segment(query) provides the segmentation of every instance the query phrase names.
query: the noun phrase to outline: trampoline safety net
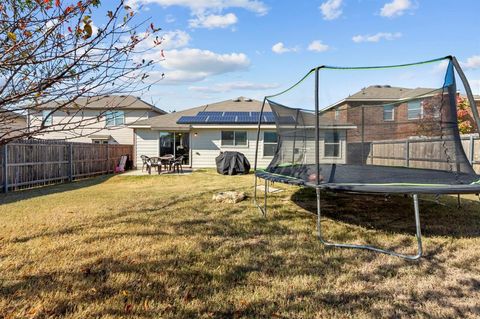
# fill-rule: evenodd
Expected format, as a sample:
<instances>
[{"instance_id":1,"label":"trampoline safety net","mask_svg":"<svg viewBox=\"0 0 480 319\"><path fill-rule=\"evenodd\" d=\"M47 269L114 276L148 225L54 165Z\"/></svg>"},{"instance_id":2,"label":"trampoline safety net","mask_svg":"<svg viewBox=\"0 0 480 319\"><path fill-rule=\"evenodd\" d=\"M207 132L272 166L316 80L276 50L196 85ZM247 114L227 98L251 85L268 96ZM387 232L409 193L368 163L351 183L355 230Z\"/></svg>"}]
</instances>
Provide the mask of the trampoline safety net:
<instances>
[{"instance_id":1,"label":"trampoline safety net","mask_svg":"<svg viewBox=\"0 0 480 319\"><path fill-rule=\"evenodd\" d=\"M419 63L378 67L338 67L324 66L313 69L300 81L290 88L278 94L266 97L265 101L270 105L276 121L278 145L272 161L266 169L256 169L257 176L282 182L355 190L363 185L395 186L397 192L408 192L408 187L417 186L438 194L438 187L443 187L445 193L456 187L475 185L470 192L479 192L479 178L472 166L473 154L467 154L463 146L471 141L468 136L476 134L478 126L478 113L467 82L455 57L446 57Z\"/></svg>"}]
</instances>

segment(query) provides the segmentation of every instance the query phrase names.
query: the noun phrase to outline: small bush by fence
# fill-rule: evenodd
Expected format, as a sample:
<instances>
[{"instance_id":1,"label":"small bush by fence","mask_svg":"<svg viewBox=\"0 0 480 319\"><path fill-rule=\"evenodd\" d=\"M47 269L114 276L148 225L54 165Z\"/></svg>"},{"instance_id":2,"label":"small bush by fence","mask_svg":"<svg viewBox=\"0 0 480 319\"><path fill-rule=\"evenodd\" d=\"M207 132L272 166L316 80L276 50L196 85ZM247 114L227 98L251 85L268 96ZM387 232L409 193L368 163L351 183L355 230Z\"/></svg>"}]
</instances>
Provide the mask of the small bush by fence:
<instances>
[{"instance_id":1,"label":"small bush by fence","mask_svg":"<svg viewBox=\"0 0 480 319\"><path fill-rule=\"evenodd\" d=\"M103 174L113 173L122 155L128 155L132 160L133 152L133 145L101 144L76 143L53 140L19 140L2 146L0 157L0 183L4 192L75 180Z\"/></svg>"}]
</instances>

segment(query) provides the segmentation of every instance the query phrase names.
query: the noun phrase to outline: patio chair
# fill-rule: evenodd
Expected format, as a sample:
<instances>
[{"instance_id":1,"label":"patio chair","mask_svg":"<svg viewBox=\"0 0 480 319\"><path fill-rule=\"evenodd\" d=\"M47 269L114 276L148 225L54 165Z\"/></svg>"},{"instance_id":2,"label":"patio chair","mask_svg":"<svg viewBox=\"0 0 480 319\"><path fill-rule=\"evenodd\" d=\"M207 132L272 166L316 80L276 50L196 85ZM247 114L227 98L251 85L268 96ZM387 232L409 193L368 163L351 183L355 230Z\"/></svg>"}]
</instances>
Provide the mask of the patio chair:
<instances>
[{"instance_id":1,"label":"patio chair","mask_svg":"<svg viewBox=\"0 0 480 319\"><path fill-rule=\"evenodd\" d=\"M175 158L173 154L165 154L167 155L161 156L162 164L164 165L164 169L167 170L167 165L168 167L169 172L172 168L173 160L174 162Z\"/></svg>"},{"instance_id":2,"label":"patio chair","mask_svg":"<svg viewBox=\"0 0 480 319\"><path fill-rule=\"evenodd\" d=\"M171 164L173 167L173 171L179 173L183 173L183 161L184 157L183 155L174 159Z\"/></svg>"},{"instance_id":3,"label":"patio chair","mask_svg":"<svg viewBox=\"0 0 480 319\"><path fill-rule=\"evenodd\" d=\"M149 157L145 155L141 155L142 163L142 173L144 170L145 166L148 166L148 163L147 163L149 159Z\"/></svg>"},{"instance_id":4,"label":"patio chair","mask_svg":"<svg viewBox=\"0 0 480 319\"><path fill-rule=\"evenodd\" d=\"M161 172L161 161L159 157L152 157L148 159L149 174L151 174L151 168L154 167L157 169L158 174L162 173Z\"/></svg>"}]
</instances>

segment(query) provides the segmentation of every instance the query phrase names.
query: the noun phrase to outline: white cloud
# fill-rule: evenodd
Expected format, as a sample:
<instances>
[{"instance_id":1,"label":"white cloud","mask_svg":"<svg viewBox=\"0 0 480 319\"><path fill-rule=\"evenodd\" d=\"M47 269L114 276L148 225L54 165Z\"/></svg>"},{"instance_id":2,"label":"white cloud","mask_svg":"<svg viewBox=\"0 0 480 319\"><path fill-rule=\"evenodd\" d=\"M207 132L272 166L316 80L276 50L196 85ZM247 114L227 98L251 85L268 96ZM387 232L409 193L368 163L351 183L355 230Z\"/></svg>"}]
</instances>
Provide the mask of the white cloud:
<instances>
[{"instance_id":1,"label":"white cloud","mask_svg":"<svg viewBox=\"0 0 480 319\"><path fill-rule=\"evenodd\" d=\"M184 47L186 47L189 43L191 39L190 35L184 31L180 30L176 30L172 31L169 31L162 35L163 40L162 45L162 49L176 49Z\"/></svg>"},{"instance_id":2,"label":"white cloud","mask_svg":"<svg viewBox=\"0 0 480 319\"><path fill-rule=\"evenodd\" d=\"M480 79L472 79L474 80L469 80L469 82L471 89L473 93L473 94L478 95L480 96Z\"/></svg>"},{"instance_id":3,"label":"white cloud","mask_svg":"<svg viewBox=\"0 0 480 319\"><path fill-rule=\"evenodd\" d=\"M329 0L327 1L322 3L319 8L321 10L323 17L323 19L328 20L332 20L336 19L341 16L342 12L341 5L342 7L342 0Z\"/></svg>"},{"instance_id":4,"label":"white cloud","mask_svg":"<svg viewBox=\"0 0 480 319\"><path fill-rule=\"evenodd\" d=\"M190 90L198 92L209 93L222 93L229 92L235 90L252 90L250 91L264 90L278 88L280 84L274 83L270 83L272 84L266 83L262 84L249 82L245 82L236 82L220 83L210 86L193 86L189 87Z\"/></svg>"},{"instance_id":5,"label":"white cloud","mask_svg":"<svg viewBox=\"0 0 480 319\"><path fill-rule=\"evenodd\" d=\"M172 23L176 21L176 19L173 15L169 14L165 17L165 22L168 23Z\"/></svg>"},{"instance_id":6,"label":"white cloud","mask_svg":"<svg viewBox=\"0 0 480 319\"><path fill-rule=\"evenodd\" d=\"M189 20L190 27L195 28L205 28L209 29L220 28L225 28L229 26L237 23L238 19L236 15L232 13L230 13L223 15L217 15L213 14L209 15L199 15L194 19Z\"/></svg>"},{"instance_id":7,"label":"white cloud","mask_svg":"<svg viewBox=\"0 0 480 319\"><path fill-rule=\"evenodd\" d=\"M211 76L234 72L247 70L250 65L250 61L246 55L242 53L219 54L208 50L186 48L179 50L164 51L165 59L161 65L165 71L159 71L150 76L155 79L165 72L164 84L178 84L201 81ZM161 59L160 52L154 52L143 58L157 60Z\"/></svg>"},{"instance_id":8,"label":"white cloud","mask_svg":"<svg viewBox=\"0 0 480 319\"><path fill-rule=\"evenodd\" d=\"M189 8L194 15L208 12L220 12L225 9L232 8L242 8L256 13L260 15L264 15L268 12L268 8L262 1L256 0L128 0L127 4L133 8L137 8L142 5L157 4L164 7L173 6L180 6Z\"/></svg>"},{"instance_id":9,"label":"white cloud","mask_svg":"<svg viewBox=\"0 0 480 319\"><path fill-rule=\"evenodd\" d=\"M309 44L308 49L309 51L320 52L324 52L330 49L330 47L319 40L314 40Z\"/></svg>"},{"instance_id":10,"label":"white cloud","mask_svg":"<svg viewBox=\"0 0 480 319\"><path fill-rule=\"evenodd\" d=\"M399 16L403 15L406 11L413 8L413 3L409 0L392 0L394 1L385 4L382 8L380 12L380 15L384 17L392 17Z\"/></svg>"},{"instance_id":11,"label":"white cloud","mask_svg":"<svg viewBox=\"0 0 480 319\"><path fill-rule=\"evenodd\" d=\"M461 63L463 69L476 69L480 68L480 55L477 55L467 58L466 62Z\"/></svg>"},{"instance_id":12,"label":"white cloud","mask_svg":"<svg viewBox=\"0 0 480 319\"><path fill-rule=\"evenodd\" d=\"M400 38L403 35L399 32L394 33L384 32L379 32L379 33L372 35L357 35L352 37L352 41L356 43L367 42L378 42L381 40L392 40Z\"/></svg>"},{"instance_id":13,"label":"white cloud","mask_svg":"<svg viewBox=\"0 0 480 319\"><path fill-rule=\"evenodd\" d=\"M281 54L289 52L295 52L299 51L299 49L298 47L294 47L290 48L286 47L285 46L283 42L279 42L272 46L272 51L277 54Z\"/></svg>"}]
</instances>

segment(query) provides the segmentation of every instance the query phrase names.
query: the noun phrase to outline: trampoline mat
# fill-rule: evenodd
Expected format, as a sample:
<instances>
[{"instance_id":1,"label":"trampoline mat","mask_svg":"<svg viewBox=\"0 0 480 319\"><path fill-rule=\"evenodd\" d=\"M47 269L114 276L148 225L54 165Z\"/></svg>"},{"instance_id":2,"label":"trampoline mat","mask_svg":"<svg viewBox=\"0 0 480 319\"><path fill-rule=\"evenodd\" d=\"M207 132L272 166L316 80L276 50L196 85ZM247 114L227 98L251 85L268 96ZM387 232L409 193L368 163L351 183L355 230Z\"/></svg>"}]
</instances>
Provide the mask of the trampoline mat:
<instances>
[{"instance_id":1,"label":"trampoline mat","mask_svg":"<svg viewBox=\"0 0 480 319\"><path fill-rule=\"evenodd\" d=\"M328 164L320 165L320 185L316 186L316 165L300 165L292 166L270 167L265 171L260 171L257 176L267 179L285 183L325 188L336 190L343 190L363 192L415 193L453 193L480 193L480 184L475 184L479 181L480 176L474 174L456 173L439 170L372 165Z\"/></svg>"}]
</instances>

